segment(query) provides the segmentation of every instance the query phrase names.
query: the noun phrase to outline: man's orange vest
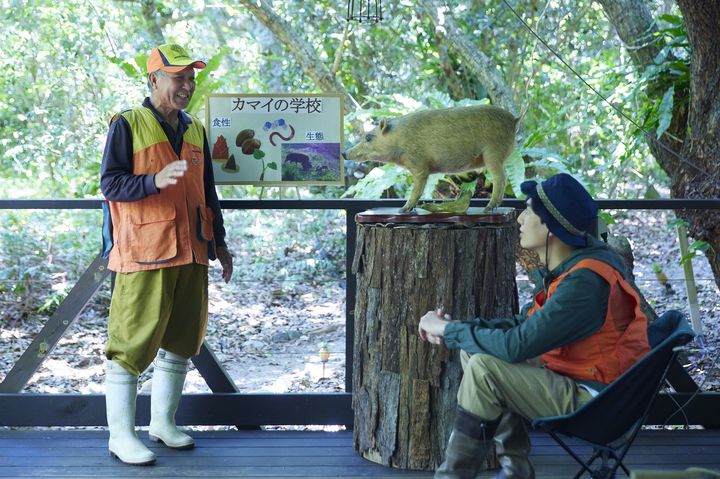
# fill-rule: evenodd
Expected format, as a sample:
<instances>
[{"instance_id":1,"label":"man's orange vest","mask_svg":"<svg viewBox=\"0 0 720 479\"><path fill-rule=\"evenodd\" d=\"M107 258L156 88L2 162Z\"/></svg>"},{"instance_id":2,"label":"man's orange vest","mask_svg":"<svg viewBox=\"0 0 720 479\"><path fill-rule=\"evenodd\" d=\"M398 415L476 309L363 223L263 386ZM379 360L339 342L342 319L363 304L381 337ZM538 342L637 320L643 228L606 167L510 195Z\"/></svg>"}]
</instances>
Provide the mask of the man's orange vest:
<instances>
[{"instance_id":1,"label":"man's orange vest","mask_svg":"<svg viewBox=\"0 0 720 479\"><path fill-rule=\"evenodd\" d=\"M192 263L208 264L209 248L213 248L213 211L205 205L204 182L204 138L202 125L194 118L184 135L180 158L187 161L188 169L175 185L168 186L155 194L138 201L128 202L109 202L113 228L113 247L110 252L108 268L114 271L123 273L164 268ZM164 167L178 158L159 123L150 109L139 107L122 113L130 127L133 143L132 174L137 175L154 174L160 172Z\"/></svg>"},{"instance_id":2,"label":"man's orange vest","mask_svg":"<svg viewBox=\"0 0 720 479\"><path fill-rule=\"evenodd\" d=\"M619 272L604 262L592 259L585 259L580 261L568 271L557 278L549 285L546 298L544 290L535 295L535 305L528 311L528 317L543 306L567 274L574 270L581 268L589 269L604 278L611 285L606 318L600 330L588 337L545 353L541 357L549 369L577 380L591 380L606 384L610 383L645 355L650 349L647 337L647 319L640 309L640 300L638 294Z\"/></svg>"}]
</instances>

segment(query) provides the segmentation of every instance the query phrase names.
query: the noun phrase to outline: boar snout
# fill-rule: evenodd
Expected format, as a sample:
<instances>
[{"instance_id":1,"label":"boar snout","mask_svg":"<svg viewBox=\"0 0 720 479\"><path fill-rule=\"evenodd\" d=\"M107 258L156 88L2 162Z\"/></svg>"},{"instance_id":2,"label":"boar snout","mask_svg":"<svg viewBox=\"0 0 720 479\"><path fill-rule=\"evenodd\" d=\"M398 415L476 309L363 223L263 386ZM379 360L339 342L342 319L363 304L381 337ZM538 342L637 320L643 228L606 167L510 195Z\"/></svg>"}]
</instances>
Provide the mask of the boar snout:
<instances>
[{"instance_id":1,"label":"boar snout","mask_svg":"<svg viewBox=\"0 0 720 479\"><path fill-rule=\"evenodd\" d=\"M346 160L355 160L355 161L359 160L359 153L361 149L360 147L361 143L357 143L348 147L341 153L342 157Z\"/></svg>"}]
</instances>

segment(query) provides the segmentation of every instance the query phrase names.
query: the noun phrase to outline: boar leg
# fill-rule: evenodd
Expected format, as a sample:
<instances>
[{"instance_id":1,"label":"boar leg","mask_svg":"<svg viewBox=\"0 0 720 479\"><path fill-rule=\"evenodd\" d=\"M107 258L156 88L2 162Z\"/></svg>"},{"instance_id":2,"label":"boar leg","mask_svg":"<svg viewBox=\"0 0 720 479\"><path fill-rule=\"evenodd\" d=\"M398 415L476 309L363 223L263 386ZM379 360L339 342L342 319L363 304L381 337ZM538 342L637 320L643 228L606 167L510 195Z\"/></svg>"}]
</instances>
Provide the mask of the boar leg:
<instances>
[{"instance_id":1,"label":"boar leg","mask_svg":"<svg viewBox=\"0 0 720 479\"><path fill-rule=\"evenodd\" d=\"M504 197L504 193L506 182L506 174L503 166L504 160L503 158L496 159L494 158L486 158L486 167L493 177L493 185L491 199L484 210L486 212L491 210L500 205Z\"/></svg>"},{"instance_id":2,"label":"boar leg","mask_svg":"<svg viewBox=\"0 0 720 479\"><path fill-rule=\"evenodd\" d=\"M425 171L423 172L410 172L413 176L413 185L410 196L403 207L400 208L400 213L405 213L414 209L424 189L428 179L429 172Z\"/></svg>"}]
</instances>

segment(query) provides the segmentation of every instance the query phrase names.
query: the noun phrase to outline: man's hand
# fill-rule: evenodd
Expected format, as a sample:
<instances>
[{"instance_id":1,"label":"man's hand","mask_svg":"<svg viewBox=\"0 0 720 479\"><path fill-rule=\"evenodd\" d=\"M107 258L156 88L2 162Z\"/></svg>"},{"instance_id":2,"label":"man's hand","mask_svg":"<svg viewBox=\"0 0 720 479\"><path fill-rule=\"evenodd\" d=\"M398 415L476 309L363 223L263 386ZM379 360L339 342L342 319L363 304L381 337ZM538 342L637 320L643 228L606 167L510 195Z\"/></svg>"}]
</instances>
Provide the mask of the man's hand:
<instances>
[{"instance_id":1,"label":"man's hand","mask_svg":"<svg viewBox=\"0 0 720 479\"><path fill-rule=\"evenodd\" d=\"M451 318L449 314L444 314L442 310L435 311L430 311L421 318L418 328L419 336L424 340L436 345L439 345L443 343L444 330L446 325L450 322Z\"/></svg>"},{"instance_id":2,"label":"man's hand","mask_svg":"<svg viewBox=\"0 0 720 479\"><path fill-rule=\"evenodd\" d=\"M218 246L216 249L216 255L222 266L223 270L222 276L223 280L227 283L229 282L232 276L233 270L233 261L232 256L227 247L222 246Z\"/></svg>"},{"instance_id":3,"label":"man's hand","mask_svg":"<svg viewBox=\"0 0 720 479\"><path fill-rule=\"evenodd\" d=\"M167 165L159 172L154 175L154 182L157 189L162 189L170 185L173 185L177 183L177 178L181 177L184 175L188 168L186 160L177 160Z\"/></svg>"}]
</instances>

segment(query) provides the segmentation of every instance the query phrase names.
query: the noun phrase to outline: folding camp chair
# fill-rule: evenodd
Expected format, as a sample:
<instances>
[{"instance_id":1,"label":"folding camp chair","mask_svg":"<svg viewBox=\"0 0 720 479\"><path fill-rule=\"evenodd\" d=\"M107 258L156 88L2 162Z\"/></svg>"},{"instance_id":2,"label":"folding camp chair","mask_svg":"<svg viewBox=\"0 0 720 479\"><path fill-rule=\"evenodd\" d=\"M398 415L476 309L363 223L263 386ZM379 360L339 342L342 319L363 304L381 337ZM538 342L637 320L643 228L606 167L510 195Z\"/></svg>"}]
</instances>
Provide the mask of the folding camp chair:
<instances>
[{"instance_id":1,"label":"folding camp chair","mask_svg":"<svg viewBox=\"0 0 720 479\"><path fill-rule=\"evenodd\" d=\"M593 479L613 478L619 466L629 477L630 473L622 461L647 417L653 401L664 384L668 370L674 361L679 347L688 344L695 335L683 314L678 311L668 311L653 322L648 328L648 338L651 348L650 352L588 402L571 414L536 418L532 423L533 427L548 432L552 438L582 466L575 479L588 472ZM561 439L560 435L577 439L593 447L593 454L586 463ZM603 463L591 470L591 466L599 457Z\"/></svg>"}]
</instances>

